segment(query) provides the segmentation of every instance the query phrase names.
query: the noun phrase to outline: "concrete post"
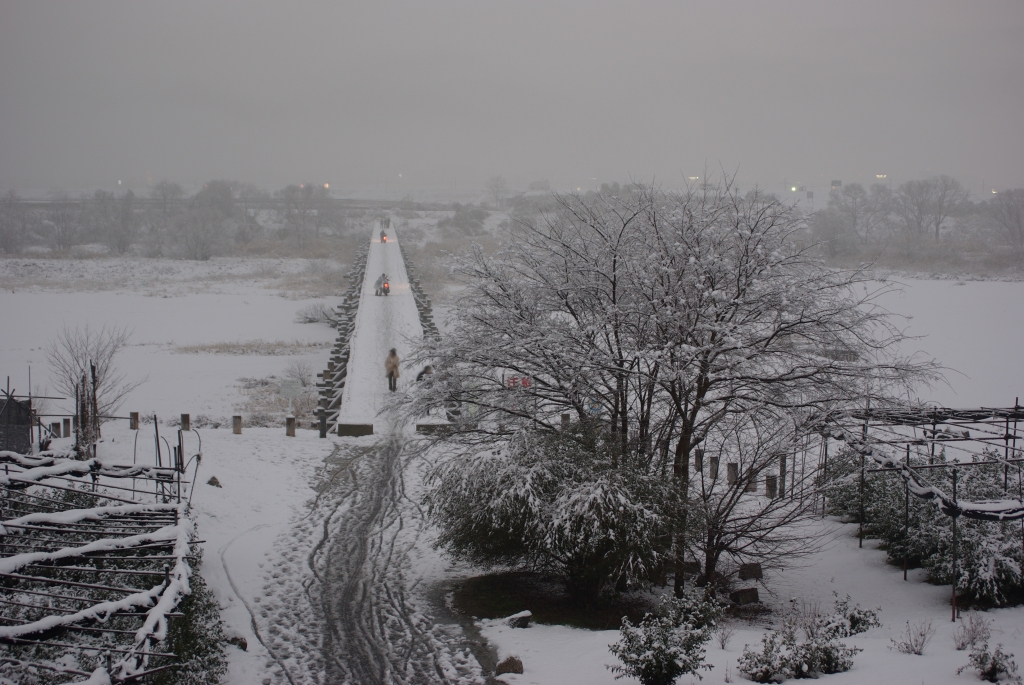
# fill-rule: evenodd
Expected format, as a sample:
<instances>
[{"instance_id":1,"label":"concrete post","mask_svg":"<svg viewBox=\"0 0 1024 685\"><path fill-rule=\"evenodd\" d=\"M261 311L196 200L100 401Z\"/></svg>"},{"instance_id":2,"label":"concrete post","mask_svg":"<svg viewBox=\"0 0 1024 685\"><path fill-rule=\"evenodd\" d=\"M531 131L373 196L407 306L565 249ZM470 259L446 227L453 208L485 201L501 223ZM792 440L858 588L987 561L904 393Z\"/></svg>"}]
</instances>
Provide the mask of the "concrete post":
<instances>
[{"instance_id":1,"label":"concrete post","mask_svg":"<svg viewBox=\"0 0 1024 685\"><path fill-rule=\"evenodd\" d=\"M286 437L295 437L296 423L296 419L294 415L290 415L286 417Z\"/></svg>"},{"instance_id":2,"label":"concrete post","mask_svg":"<svg viewBox=\"0 0 1024 685\"><path fill-rule=\"evenodd\" d=\"M180 429L187 432L191 430L190 425L190 414L181 414Z\"/></svg>"},{"instance_id":3,"label":"concrete post","mask_svg":"<svg viewBox=\"0 0 1024 685\"><path fill-rule=\"evenodd\" d=\"M232 418L233 434L242 434L242 415L234 415Z\"/></svg>"}]
</instances>

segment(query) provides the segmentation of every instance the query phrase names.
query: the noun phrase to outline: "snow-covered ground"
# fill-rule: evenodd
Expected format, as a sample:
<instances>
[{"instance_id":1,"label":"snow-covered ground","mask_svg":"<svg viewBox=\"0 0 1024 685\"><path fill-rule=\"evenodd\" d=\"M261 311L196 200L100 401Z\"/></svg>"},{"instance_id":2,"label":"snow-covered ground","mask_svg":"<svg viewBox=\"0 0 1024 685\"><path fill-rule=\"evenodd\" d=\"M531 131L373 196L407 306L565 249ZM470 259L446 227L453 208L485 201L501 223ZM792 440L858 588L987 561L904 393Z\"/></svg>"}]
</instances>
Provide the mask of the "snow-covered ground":
<instances>
[{"instance_id":1,"label":"snow-covered ground","mask_svg":"<svg viewBox=\"0 0 1024 685\"><path fill-rule=\"evenodd\" d=\"M762 601L780 612L795 604L819 605L823 610L831 610L834 591L865 608L881 608L882 626L842 642L865 650L856 656L851 672L825 676L828 683L847 684L875 683L879 685L965 683L979 682L972 669L958 676L956 670L968 662L968 652L955 650L952 636L956 626L950 619L949 587L924 584L922 571L911 571L908 582L902 580L902 570L887 564L885 553L876 549L872 540L865 543L864 549L858 549L854 526L840 526L834 542L823 551L764 580L772 595L761 591ZM524 674L499 676L505 682L526 685L612 685L616 676L607 668L616 663L607 646L618 640L618 631L589 631L560 626L533 625L526 629L512 629L498 620L481 621L483 635L499 649L499 659L514 654L523 660ZM746 644L756 650L767 627L738 620L730 622L737 631L723 651L714 640L708 645L707 661L714 669L703 673L703 682L688 675L677 681L682 684L730 682L747 682L737 674L737 661ZM992 644L1002 643L1007 651L1024 655L1024 609L1014 608L986 612L986 618L994 620ZM905 654L891 648L891 638L902 638L908 621L913 625L930 620L935 633L922 656Z\"/></svg>"},{"instance_id":2,"label":"snow-covered ground","mask_svg":"<svg viewBox=\"0 0 1024 685\"><path fill-rule=\"evenodd\" d=\"M1024 396L1024 365L1020 351L1024 328L1024 283L996 281L903 280L904 288L883 297L880 303L892 312L911 317L908 321L896 320L897 325L903 325L909 335L921 337L905 346L908 353L919 350L923 354L936 359L948 368L946 375L948 384L920 390L920 398L948 407L1012 407L1016 396Z\"/></svg>"},{"instance_id":3,"label":"snow-covered ground","mask_svg":"<svg viewBox=\"0 0 1024 685\"><path fill-rule=\"evenodd\" d=\"M273 279L259 265L215 260L206 266L159 260L97 260L0 260L0 307L5 325L0 330L0 370L19 391L27 387L27 366L32 365L32 385L52 391L42 348L65 325L110 325L134 327L133 344L119 360L128 377L149 376L149 381L132 392L121 411L156 412L162 419L182 413L230 416L242 401L238 378L280 375L288 361L307 359L317 370L324 367L335 332L325 326L293 324L296 310L314 300L283 289L280 272L306 273L304 260L275 260ZM229 626L249 641L247 653L231 647L229 684L281 682L279 659L297 657L291 637L303 634L302 615L284 599L302 596L301 580L308 577L307 556L322 523L308 517L314 486L340 439L321 440L307 429L288 439L283 428L245 428L240 437L227 430L203 430L203 460L193 500L205 552L201 570L215 592ZM954 674L968 656L952 649L947 588L930 586L913 576L909 583L869 544L859 551L848 529L840 529L829 549L768 579L766 601L783 607L792 599L829 606L834 589L866 607L882 606L883 626L847 641L864 649L850 673L828 677L836 683L976 683L973 673ZM1024 283L929 281L907 281L904 293L887 296L884 302L893 312L914 315L907 325L918 349L949 367L949 385L922 391L923 398L951 406L1008 406L1024 388L1024 369L1019 352L1024 316ZM365 388L345 401L348 420L372 420L385 400L384 348L396 345L400 354L420 331L411 297L400 289L404 279L396 245L372 245L367 281L387 270L396 286L389 298L364 297L359 315L354 360L371 359L352 371L350 389ZM613 682L607 646L618 634L545 625L517 631L486 621L482 631L503 656L512 652L524 658L525 674L502 677L509 682L568 685ZM722 682L727 672L737 681L736 660L745 644L757 645L764 628L737 624L738 631L726 651L712 644L708 660L715 666L703 682ZM906 621L932 620L937 632L924 658L889 650L889 639L901 632ZM990 612L998 630L992 639L1024 658L1024 608ZM298 355L182 353L182 345L230 346L254 340L283 341ZM131 461L136 438L124 421L107 425L100 456ZM444 576L449 568L425 547L409 554L431 580ZM138 439L138 459L152 459L152 426L143 426ZM253 613L270 648L261 646L253 631ZM272 633L266 619L284 617ZM403 369L402 381L408 382L416 369ZM205 484L214 475L222 488Z\"/></svg>"}]
</instances>

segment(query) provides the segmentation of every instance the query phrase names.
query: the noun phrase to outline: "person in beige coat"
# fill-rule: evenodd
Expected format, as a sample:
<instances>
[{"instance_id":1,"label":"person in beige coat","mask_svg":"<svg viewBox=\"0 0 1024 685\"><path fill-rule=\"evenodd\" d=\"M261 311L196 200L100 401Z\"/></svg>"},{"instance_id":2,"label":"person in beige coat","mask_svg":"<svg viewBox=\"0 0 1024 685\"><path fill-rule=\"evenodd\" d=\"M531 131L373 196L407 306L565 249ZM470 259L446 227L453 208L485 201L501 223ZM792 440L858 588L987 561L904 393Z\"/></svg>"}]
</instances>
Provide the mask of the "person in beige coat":
<instances>
[{"instance_id":1,"label":"person in beige coat","mask_svg":"<svg viewBox=\"0 0 1024 685\"><path fill-rule=\"evenodd\" d=\"M393 392L397 389L397 380L399 376L399 365L400 361L395 348L392 348L385 361L385 370L389 385L389 390Z\"/></svg>"}]
</instances>

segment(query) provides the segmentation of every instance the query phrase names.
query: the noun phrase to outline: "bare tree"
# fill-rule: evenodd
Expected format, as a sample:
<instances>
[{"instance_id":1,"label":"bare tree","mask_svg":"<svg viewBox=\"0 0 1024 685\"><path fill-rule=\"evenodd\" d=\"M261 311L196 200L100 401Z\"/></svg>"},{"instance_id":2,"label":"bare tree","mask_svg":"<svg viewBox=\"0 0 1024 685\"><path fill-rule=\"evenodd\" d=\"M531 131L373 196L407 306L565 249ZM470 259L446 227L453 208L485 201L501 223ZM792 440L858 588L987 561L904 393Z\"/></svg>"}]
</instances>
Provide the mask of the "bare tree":
<instances>
[{"instance_id":1,"label":"bare tree","mask_svg":"<svg viewBox=\"0 0 1024 685\"><path fill-rule=\"evenodd\" d=\"M89 230L90 237L94 237L99 240L108 240L112 234L116 232L117 216L117 199L113 192L101 190L96 190L86 203L86 220Z\"/></svg>"},{"instance_id":2,"label":"bare tree","mask_svg":"<svg viewBox=\"0 0 1024 685\"><path fill-rule=\"evenodd\" d=\"M170 228L174 225L172 219L161 212L158 208L148 207L143 212L139 220L139 224L143 234L143 256L153 258L164 256L164 244L169 238Z\"/></svg>"},{"instance_id":3,"label":"bare tree","mask_svg":"<svg viewBox=\"0 0 1024 685\"><path fill-rule=\"evenodd\" d=\"M69 398L76 398L76 391L80 391L84 377L91 388L92 378L92 367L95 367L97 409L100 419L114 414L130 392L148 379L130 380L117 368L116 357L128 343L131 336L131 330L104 325L98 331L87 325L83 328L65 326L54 340L47 344L46 353L54 385Z\"/></svg>"},{"instance_id":4,"label":"bare tree","mask_svg":"<svg viewBox=\"0 0 1024 685\"><path fill-rule=\"evenodd\" d=\"M151 192L150 197L159 201L160 210L165 217L175 213L178 204L184 196L184 191L180 185L169 181L165 179L156 184Z\"/></svg>"},{"instance_id":5,"label":"bare tree","mask_svg":"<svg viewBox=\"0 0 1024 685\"><path fill-rule=\"evenodd\" d=\"M333 227L336 235L342 223L342 218L338 210L338 206L330 195L327 188L318 186L314 189L313 202L315 209L313 219L317 239L321 238L321 232Z\"/></svg>"},{"instance_id":6,"label":"bare tree","mask_svg":"<svg viewBox=\"0 0 1024 685\"><path fill-rule=\"evenodd\" d=\"M246 243L263 234L264 228L260 221L260 215L266 208L270 198L269 193L251 184L243 184L236 189L237 204L241 214L235 240L241 243Z\"/></svg>"},{"instance_id":7,"label":"bare tree","mask_svg":"<svg viewBox=\"0 0 1024 685\"><path fill-rule=\"evenodd\" d=\"M178 230L179 240L187 255L191 259L199 261L209 260L222 239L224 230L224 219L217 210L211 207L198 206L190 208L178 223Z\"/></svg>"},{"instance_id":8,"label":"bare tree","mask_svg":"<svg viewBox=\"0 0 1024 685\"><path fill-rule=\"evenodd\" d=\"M282 213L284 222L290 232L295 236L297 245L300 250L304 249L308 240L310 226L316 225L315 214L316 216L317 191L312 184L305 183L298 185L289 185L275 194L283 200Z\"/></svg>"},{"instance_id":9,"label":"bare tree","mask_svg":"<svg viewBox=\"0 0 1024 685\"><path fill-rule=\"evenodd\" d=\"M684 550L693 545L690 527L711 520L691 478L696 452L715 444L759 475L770 463L774 452L796 442L808 428L805 416L827 417L872 395L875 404L885 401L892 390L929 377L934 368L897 357L901 334L874 300L884 292L862 271L840 272L817 263L797 241L804 224L794 209L766 194L738 195L728 178L720 185L703 185L675 195L653 187L637 187L626 197L559 196L557 211L538 220L519 218L510 245L489 257L479 249L457 262L456 273L468 284L453 314L451 333L443 340L428 339L414 362L434 364L434 379L409 401L413 414L444 407L453 425L443 436L448 450L467 457L468 468L477 454L501 452L523 433L561 431L563 413L580 423L598 420L612 445L609 468L623 472L638 466L672 484L670 501L647 503L669 517L671 533L661 547L644 551L650 565L660 556L676 568L676 591L682 592ZM722 549L769 555L781 545L731 542L704 560L704 578L713 579ZM724 506L717 528L755 537L763 533L742 523L744 507ZM801 514L771 507L763 510L781 524ZM698 523L689 514L699 510Z\"/></svg>"},{"instance_id":10,"label":"bare tree","mask_svg":"<svg viewBox=\"0 0 1024 685\"><path fill-rule=\"evenodd\" d=\"M97 222L100 235L102 235L110 250L118 254L124 254L128 252L138 237L140 219L137 214L135 196L129 189L120 199L116 198L113 193L106 193L102 191L96 191L94 198L94 214Z\"/></svg>"},{"instance_id":11,"label":"bare tree","mask_svg":"<svg viewBox=\"0 0 1024 685\"><path fill-rule=\"evenodd\" d=\"M179 239L189 258L201 261L208 260L224 239L225 224L235 216L234 183L222 180L214 180L207 183L192 199L186 214L178 219L178 231Z\"/></svg>"},{"instance_id":12,"label":"bare tree","mask_svg":"<svg viewBox=\"0 0 1024 685\"><path fill-rule=\"evenodd\" d=\"M793 439L806 431L806 427L793 425L793 414L764 408L722 421L701 445L700 458L694 461L693 486L689 503L690 514L684 544L687 551L702 563L697 583L714 587L741 563L757 562L769 567L792 561L816 548L817 533L804 533L798 525L813 513L817 478L813 470L795 468L799 442ZM721 568L727 560L730 568Z\"/></svg>"},{"instance_id":13,"label":"bare tree","mask_svg":"<svg viewBox=\"0 0 1024 685\"><path fill-rule=\"evenodd\" d=\"M814 240L823 246L829 258L834 259L848 242L856 242L857 236L850 226L849 220L830 206L825 209L813 213L809 218L809 223Z\"/></svg>"},{"instance_id":14,"label":"bare tree","mask_svg":"<svg viewBox=\"0 0 1024 685\"><path fill-rule=\"evenodd\" d=\"M501 207L508 194L508 183L504 176L497 175L489 178L486 185L488 191L492 197L496 207Z\"/></svg>"},{"instance_id":15,"label":"bare tree","mask_svg":"<svg viewBox=\"0 0 1024 685\"><path fill-rule=\"evenodd\" d=\"M939 241L941 228L944 222L949 218L956 215L969 201L970 192L960 184L958 180L949 176L943 175L929 180L934 184L934 200L931 207L932 223L936 245Z\"/></svg>"},{"instance_id":16,"label":"bare tree","mask_svg":"<svg viewBox=\"0 0 1024 685\"><path fill-rule=\"evenodd\" d=\"M936 244L940 241L941 229L945 221L963 207L969 198L969 192L954 178L944 175L919 181L910 181L901 185L894 196L894 207L902 222L901 228L909 245L924 238L929 232L933 232Z\"/></svg>"},{"instance_id":17,"label":"bare tree","mask_svg":"<svg viewBox=\"0 0 1024 685\"><path fill-rule=\"evenodd\" d=\"M29 235L35 217L29 208L23 204L15 191L10 190L0 198L0 250L7 254L16 254L20 252Z\"/></svg>"},{"instance_id":18,"label":"bare tree","mask_svg":"<svg viewBox=\"0 0 1024 685\"><path fill-rule=\"evenodd\" d=\"M850 250L858 243L865 246L877 239L887 226L892 210L892 194L886 185L876 184L866 191L859 183L851 183L831 193L827 207L810 215L810 226L814 237L825 249L830 258L834 258L841 252Z\"/></svg>"},{"instance_id":19,"label":"bare tree","mask_svg":"<svg viewBox=\"0 0 1024 685\"><path fill-rule=\"evenodd\" d=\"M890 188L885 184L875 183L868 189L868 198L867 211L863 216L863 228L862 233L866 241L875 240L889 231L893 209L893 194Z\"/></svg>"},{"instance_id":20,"label":"bare tree","mask_svg":"<svg viewBox=\"0 0 1024 685\"><path fill-rule=\"evenodd\" d=\"M1014 189L998 193L989 203L989 212L991 217L1007 242L1018 255L1024 255L1024 189Z\"/></svg>"},{"instance_id":21,"label":"bare tree","mask_svg":"<svg viewBox=\"0 0 1024 685\"><path fill-rule=\"evenodd\" d=\"M223 220L232 219L235 215L235 189L238 184L225 180L213 180L206 183L203 188L192 199L190 207L200 207L214 210Z\"/></svg>"},{"instance_id":22,"label":"bare tree","mask_svg":"<svg viewBox=\"0 0 1024 685\"><path fill-rule=\"evenodd\" d=\"M52 229L52 244L54 249L61 250L69 249L77 243L78 236L83 220L83 205L82 201L70 198L66 193L59 193L54 195L51 201L47 206L46 217Z\"/></svg>"},{"instance_id":23,"label":"bare tree","mask_svg":"<svg viewBox=\"0 0 1024 685\"><path fill-rule=\"evenodd\" d=\"M867 216L871 210L871 203L868 193L861 184L852 183L831 192L827 208L837 216L843 219L845 226L856 239L866 239L866 233L864 225Z\"/></svg>"}]
</instances>

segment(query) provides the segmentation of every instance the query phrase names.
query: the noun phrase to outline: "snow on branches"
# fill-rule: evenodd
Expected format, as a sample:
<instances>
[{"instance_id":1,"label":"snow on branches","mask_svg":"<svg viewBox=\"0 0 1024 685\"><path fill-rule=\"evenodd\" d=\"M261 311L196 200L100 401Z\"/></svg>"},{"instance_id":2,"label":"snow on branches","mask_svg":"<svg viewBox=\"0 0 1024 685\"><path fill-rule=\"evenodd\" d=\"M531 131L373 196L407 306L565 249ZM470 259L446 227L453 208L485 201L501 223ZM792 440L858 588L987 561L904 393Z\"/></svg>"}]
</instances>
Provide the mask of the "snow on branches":
<instances>
[{"instance_id":1,"label":"snow on branches","mask_svg":"<svg viewBox=\"0 0 1024 685\"><path fill-rule=\"evenodd\" d=\"M803 246L804 226L799 214L770 195L756 192L741 196L726 178L720 186L703 185L678 194L647 186L615 197L561 196L552 215L517 218L511 242L490 256L477 247L457 260L454 271L466 283L444 340L426 339L412 363L433 364L435 375L417 387L407 405L411 415L443 414L450 424L431 439L444 442L450 458L471 464L475 455L513 444L522 432L561 432L564 426L593 425L608 447L608 469L660 480L670 489L660 489L647 507L672 521L672 532L646 551L681 564L695 484L691 469L698 451L708 444L721 445L722 460L745 465L743 484L713 478L712 496L728 498L727 517L754 519L737 488L751 486L823 420L871 398L876 404L934 373L934 366L899 358L897 350L902 335L875 299L889 287L872 281L866 272L840 272L817 263ZM531 379L529 386L506 387L510 377ZM759 553L783 549L768 540ZM732 550L753 549L742 542ZM761 440L770 425L771 440Z\"/></svg>"}]
</instances>

